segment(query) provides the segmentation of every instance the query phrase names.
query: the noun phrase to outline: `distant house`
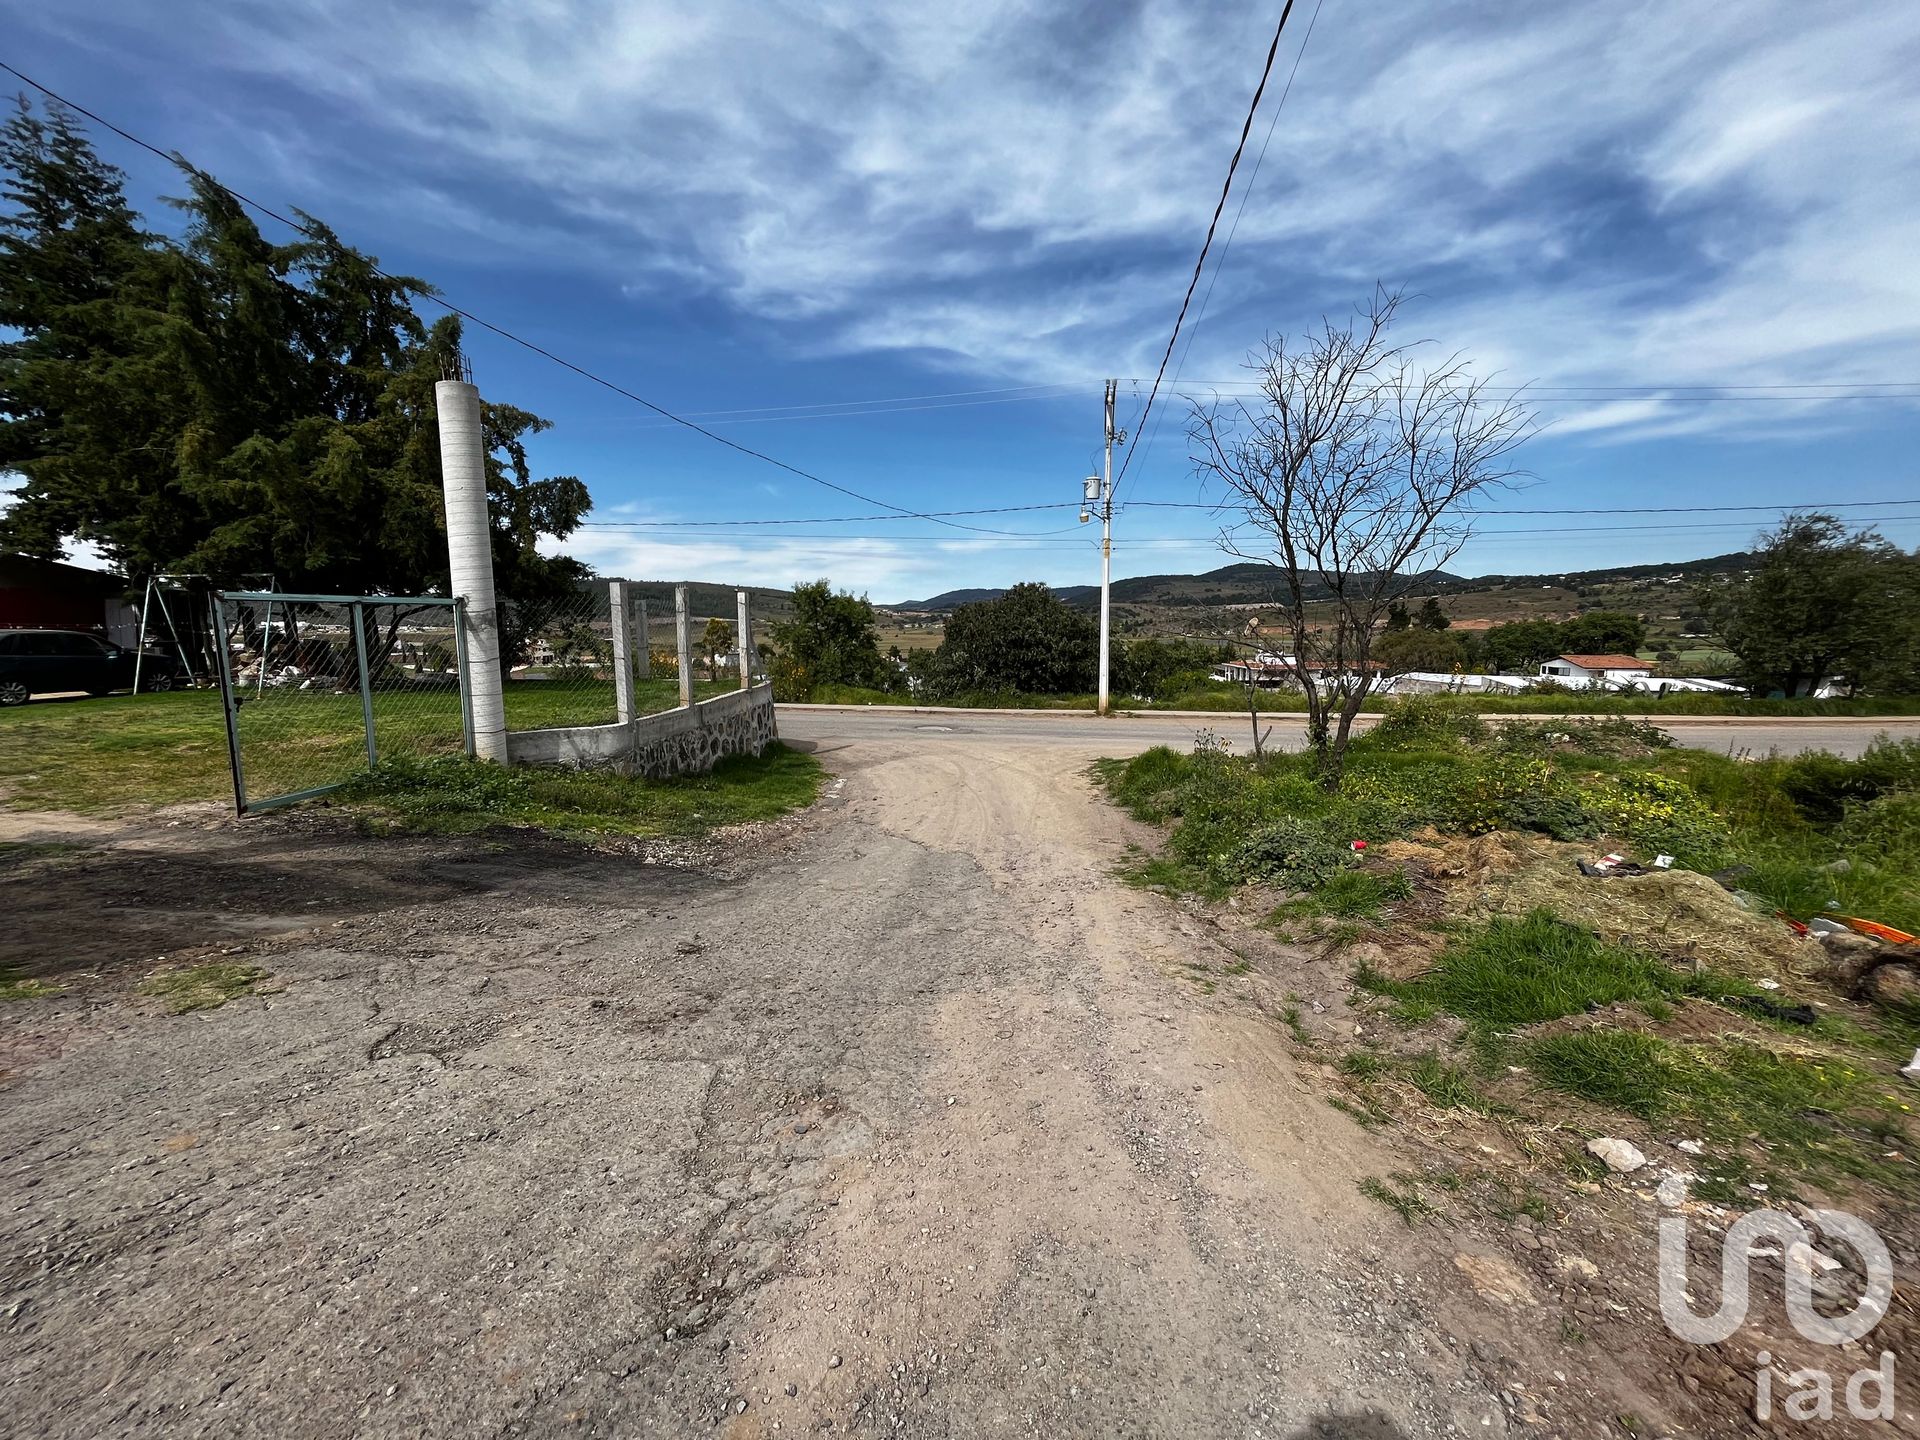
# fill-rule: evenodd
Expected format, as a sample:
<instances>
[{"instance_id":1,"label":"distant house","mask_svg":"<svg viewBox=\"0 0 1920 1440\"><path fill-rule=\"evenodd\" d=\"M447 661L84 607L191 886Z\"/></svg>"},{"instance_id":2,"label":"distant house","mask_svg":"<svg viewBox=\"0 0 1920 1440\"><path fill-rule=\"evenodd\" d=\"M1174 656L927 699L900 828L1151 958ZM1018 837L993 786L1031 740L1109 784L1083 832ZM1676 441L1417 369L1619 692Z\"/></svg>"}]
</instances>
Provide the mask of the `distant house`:
<instances>
[{"instance_id":1,"label":"distant house","mask_svg":"<svg viewBox=\"0 0 1920 1440\"><path fill-rule=\"evenodd\" d=\"M137 642L138 612L125 603L128 583L117 575L15 554L0 554L0 629L56 629L82 631L130 648Z\"/></svg>"},{"instance_id":2,"label":"distant house","mask_svg":"<svg viewBox=\"0 0 1920 1440\"><path fill-rule=\"evenodd\" d=\"M1265 689L1298 688L1299 680L1292 656L1265 653L1248 660L1233 660L1218 665L1209 674L1213 680L1245 685L1251 681L1256 687ZM1351 674L1355 668L1351 664L1339 667L1323 662L1308 662L1304 668L1318 680L1327 681L1338 679L1342 673ZM1377 675L1385 669L1381 662L1369 661L1366 668Z\"/></svg>"},{"instance_id":3,"label":"distant house","mask_svg":"<svg viewBox=\"0 0 1920 1440\"><path fill-rule=\"evenodd\" d=\"M1571 654L1558 656L1542 664L1539 670L1540 677L1559 680L1602 681L1646 680L1651 674L1650 665L1634 656L1618 654Z\"/></svg>"}]
</instances>

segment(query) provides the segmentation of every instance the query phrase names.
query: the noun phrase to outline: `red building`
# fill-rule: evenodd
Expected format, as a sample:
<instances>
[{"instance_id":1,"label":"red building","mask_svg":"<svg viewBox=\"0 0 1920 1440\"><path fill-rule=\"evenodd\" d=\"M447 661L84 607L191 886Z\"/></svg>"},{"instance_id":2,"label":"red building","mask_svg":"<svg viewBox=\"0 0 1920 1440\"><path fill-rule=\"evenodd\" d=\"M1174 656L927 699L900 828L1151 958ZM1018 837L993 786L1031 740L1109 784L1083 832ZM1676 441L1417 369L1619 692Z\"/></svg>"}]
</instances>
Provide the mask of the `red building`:
<instances>
[{"instance_id":1,"label":"red building","mask_svg":"<svg viewBox=\"0 0 1920 1440\"><path fill-rule=\"evenodd\" d=\"M129 647L137 642L138 618L136 609L127 603L128 583L117 575L15 554L0 554L0 629L42 628L84 631Z\"/></svg>"}]
</instances>

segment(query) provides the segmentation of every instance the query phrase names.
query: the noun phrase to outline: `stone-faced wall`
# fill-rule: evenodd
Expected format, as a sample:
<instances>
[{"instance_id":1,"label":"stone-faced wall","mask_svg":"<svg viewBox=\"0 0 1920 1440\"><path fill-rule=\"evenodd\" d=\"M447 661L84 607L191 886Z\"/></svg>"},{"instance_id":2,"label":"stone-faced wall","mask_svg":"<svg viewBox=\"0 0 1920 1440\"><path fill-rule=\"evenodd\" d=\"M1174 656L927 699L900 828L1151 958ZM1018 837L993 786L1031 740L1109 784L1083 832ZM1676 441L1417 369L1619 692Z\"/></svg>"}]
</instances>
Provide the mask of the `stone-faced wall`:
<instances>
[{"instance_id":1,"label":"stone-faced wall","mask_svg":"<svg viewBox=\"0 0 1920 1440\"><path fill-rule=\"evenodd\" d=\"M725 756L745 754L759 756L777 736L771 685L764 682L749 689L702 701L692 707L639 717L626 724L555 728L508 733L509 763L599 765L647 778L704 772Z\"/></svg>"},{"instance_id":2,"label":"stone-faced wall","mask_svg":"<svg viewBox=\"0 0 1920 1440\"><path fill-rule=\"evenodd\" d=\"M706 772L721 758L737 755L759 756L777 736L771 683L763 683L746 690L697 703L694 707L640 718L633 722L634 742L630 761L621 767L624 772L650 778Z\"/></svg>"}]
</instances>

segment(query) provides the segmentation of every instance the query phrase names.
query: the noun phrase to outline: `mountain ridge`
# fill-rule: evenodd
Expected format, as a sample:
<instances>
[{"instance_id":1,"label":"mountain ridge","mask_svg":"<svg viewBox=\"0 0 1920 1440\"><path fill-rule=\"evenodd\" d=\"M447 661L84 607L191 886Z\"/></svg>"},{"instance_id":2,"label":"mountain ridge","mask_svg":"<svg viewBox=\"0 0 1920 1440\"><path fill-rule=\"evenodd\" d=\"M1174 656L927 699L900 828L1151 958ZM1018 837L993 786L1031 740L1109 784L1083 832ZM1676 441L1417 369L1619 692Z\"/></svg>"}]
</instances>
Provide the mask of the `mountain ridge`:
<instances>
[{"instance_id":1,"label":"mountain ridge","mask_svg":"<svg viewBox=\"0 0 1920 1440\"><path fill-rule=\"evenodd\" d=\"M1259 562L1239 562L1201 573L1139 576L1112 582L1113 602L1194 605L1264 604L1275 601L1280 578L1276 568ZM1410 578L1413 593L1445 594L1473 590L1550 584L1573 587L1666 576L1706 575L1748 568L1756 559L1751 552L1742 551L1684 561L1613 566L1574 571L1460 576L1440 569ZM1004 596L1007 586L954 589L925 599L880 605L880 609L905 613L933 613ZM1099 587L1085 584L1054 587L1054 593L1070 605L1097 603Z\"/></svg>"}]
</instances>

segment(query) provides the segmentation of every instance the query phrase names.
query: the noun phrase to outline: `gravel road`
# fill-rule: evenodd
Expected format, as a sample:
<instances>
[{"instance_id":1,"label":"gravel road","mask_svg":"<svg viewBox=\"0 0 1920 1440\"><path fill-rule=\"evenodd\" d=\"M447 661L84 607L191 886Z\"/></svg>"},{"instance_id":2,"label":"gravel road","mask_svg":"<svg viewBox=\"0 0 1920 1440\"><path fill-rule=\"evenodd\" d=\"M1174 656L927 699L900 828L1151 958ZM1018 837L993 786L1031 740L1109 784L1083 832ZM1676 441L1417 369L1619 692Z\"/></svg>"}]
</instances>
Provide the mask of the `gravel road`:
<instances>
[{"instance_id":1,"label":"gravel road","mask_svg":"<svg viewBox=\"0 0 1920 1440\"><path fill-rule=\"evenodd\" d=\"M1272 1019L1222 1004L1179 976L1236 959L1200 918L1109 878L1127 843L1151 838L1093 795L1081 763L1126 732L1084 726L1088 739L834 738L861 720L795 720L839 778L812 815L755 831L693 868L512 837L366 842L323 815L86 829L74 850L15 861L3 960L54 976L65 995L0 1007L0 1326L8 1353L0 1433L43 1436L889 1435L1264 1436L1323 1440L1507 1434L1517 1374L1544 1376L1568 1415L1663 1414L1602 1350L1567 1353L1539 1319L1463 1284L1507 1264L1463 1235L1408 1228L1357 1190L1397 1162L1379 1140L1321 1101ZM272 993L177 1017L132 990L154 962L235 949L273 972ZM14 817L10 835L57 837L60 821ZM1625 1434L1599 1422L1556 1433Z\"/></svg>"}]
</instances>

